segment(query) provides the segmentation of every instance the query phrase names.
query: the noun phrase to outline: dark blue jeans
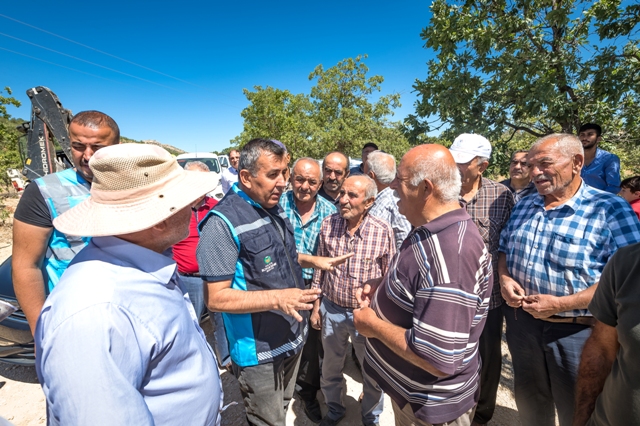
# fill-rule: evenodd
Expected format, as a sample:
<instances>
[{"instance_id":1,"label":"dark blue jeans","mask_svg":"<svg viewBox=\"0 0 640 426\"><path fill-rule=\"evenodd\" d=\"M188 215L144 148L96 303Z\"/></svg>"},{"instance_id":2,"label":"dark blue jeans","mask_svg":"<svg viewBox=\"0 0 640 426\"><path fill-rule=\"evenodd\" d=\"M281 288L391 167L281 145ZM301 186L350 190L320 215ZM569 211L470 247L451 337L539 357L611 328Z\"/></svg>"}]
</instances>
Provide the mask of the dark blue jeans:
<instances>
[{"instance_id":1,"label":"dark blue jeans","mask_svg":"<svg viewBox=\"0 0 640 426\"><path fill-rule=\"evenodd\" d=\"M203 293L203 280L199 277L180 275L180 278L183 284L184 284L185 290L188 294L194 308L196 316L199 320L202 314L204 308Z\"/></svg>"},{"instance_id":2,"label":"dark blue jeans","mask_svg":"<svg viewBox=\"0 0 640 426\"><path fill-rule=\"evenodd\" d=\"M582 350L585 342L591 333L591 327L577 324L553 323L537 319L521 309L514 310L503 303L503 310L507 326L506 336L509 349L513 360L515 397L520 419L523 426L554 426L555 420L554 407L557 408L560 426L571 426L573 421L576 381Z\"/></svg>"}]
</instances>

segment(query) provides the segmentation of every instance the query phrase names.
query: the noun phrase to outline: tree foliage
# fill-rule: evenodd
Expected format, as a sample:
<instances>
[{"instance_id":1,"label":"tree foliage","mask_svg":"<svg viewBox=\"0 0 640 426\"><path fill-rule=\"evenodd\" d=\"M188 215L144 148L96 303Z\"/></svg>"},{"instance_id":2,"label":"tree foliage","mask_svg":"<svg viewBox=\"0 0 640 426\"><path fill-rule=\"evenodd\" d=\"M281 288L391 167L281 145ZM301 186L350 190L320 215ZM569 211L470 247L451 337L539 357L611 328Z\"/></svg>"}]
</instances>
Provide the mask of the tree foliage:
<instances>
[{"instance_id":1,"label":"tree foliage","mask_svg":"<svg viewBox=\"0 0 640 426\"><path fill-rule=\"evenodd\" d=\"M9 184L10 180L5 171L10 168L22 169L22 165L18 149L18 139L20 135L16 128L23 121L14 119L7 112L7 106L11 105L18 107L21 105L19 101L11 96L12 92L8 86L4 90L8 96L4 96L2 90L0 90L0 179L5 184Z\"/></svg>"},{"instance_id":2,"label":"tree foliage","mask_svg":"<svg viewBox=\"0 0 640 426\"><path fill-rule=\"evenodd\" d=\"M383 76L367 76L368 68L364 63L366 55L346 59L327 69L319 64L307 78L315 83L309 94L294 94L289 91L271 87L255 86L253 91L245 89L244 93L250 104L240 113L244 119L243 132L231 142L239 148L255 137L264 137L283 141L294 158L305 156L320 158L330 151L339 150L351 156L358 157L365 142L375 141L380 148L395 155L399 159L409 146L400 129L400 125L389 120L394 108L400 106L400 94L378 96L375 102L371 99L381 91Z\"/></svg>"},{"instance_id":3,"label":"tree foliage","mask_svg":"<svg viewBox=\"0 0 640 426\"><path fill-rule=\"evenodd\" d=\"M537 137L556 132L575 133L583 122L597 122L602 124L610 142L640 141L640 124L636 118L640 100L640 52L637 36L640 19L640 4L625 5L618 0L434 0L431 7L433 13L429 24L421 34L426 47L436 52L436 57L428 62L428 77L414 85L420 96L416 112L406 120L406 130L410 140L415 141L426 131L445 128L445 134L451 136L465 131L483 134L493 141L508 140L521 132Z\"/></svg>"}]
</instances>

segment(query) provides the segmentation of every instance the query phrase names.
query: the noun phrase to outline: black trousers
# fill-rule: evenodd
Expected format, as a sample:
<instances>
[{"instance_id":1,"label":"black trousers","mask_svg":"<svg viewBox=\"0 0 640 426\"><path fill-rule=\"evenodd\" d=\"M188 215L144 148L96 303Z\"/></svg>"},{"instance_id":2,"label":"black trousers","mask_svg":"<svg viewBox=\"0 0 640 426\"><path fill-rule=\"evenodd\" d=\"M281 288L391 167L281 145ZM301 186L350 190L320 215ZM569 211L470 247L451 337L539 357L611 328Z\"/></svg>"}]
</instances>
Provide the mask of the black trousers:
<instances>
[{"instance_id":1,"label":"black trousers","mask_svg":"<svg viewBox=\"0 0 640 426\"><path fill-rule=\"evenodd\" d=\"M314 401L317 397L317 392L321 389L320 385L320 381L322 361L324 354L321 337L321 331L314 329L309 324L309 332L301 355L301 359L297 377L295 389L302 399L309 401ZM311 280L305 280L306 287L310 289Z\"/></svg>"},{"instance_id":2,"label":"black trousers","mask_svg":"<svg viewBox=\"0 0 640 426\"><path fill-rule=\"evenodd\" d=\"M482 363L480 382L480 395L474 417L474 421L481 424L485 424L490 421L494 413L496 404L497 392L500 380L502 363L501 342L503 323L503 315L501 307L499 307L488 311L487 319L482 333L479 340L479 351Z\"/></svg>"}]
</instances>

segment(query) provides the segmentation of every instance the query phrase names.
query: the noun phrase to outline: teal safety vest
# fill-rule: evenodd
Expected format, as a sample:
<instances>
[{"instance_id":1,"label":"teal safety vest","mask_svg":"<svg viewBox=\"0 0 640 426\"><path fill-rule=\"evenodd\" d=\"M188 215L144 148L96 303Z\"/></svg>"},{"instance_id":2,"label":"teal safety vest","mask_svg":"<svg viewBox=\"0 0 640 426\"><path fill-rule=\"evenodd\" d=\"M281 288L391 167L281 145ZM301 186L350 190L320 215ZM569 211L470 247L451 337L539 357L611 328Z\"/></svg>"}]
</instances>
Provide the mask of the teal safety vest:
<instances>
[{"instance_id":1,"label":"teal safety vest","mask_svg":"<svg viewBox=\"0 0 640 426\"><path fill-rule=\"evenodd\" d=\"M72 169L68 169L61 172L46 175L35 180L50 212L52 220L89 197L90 185L82 176ZM90 237L79 237L66 235L54 228L50 238L44 260L44 265L48 274L47 289L49 293L58 282L62 274L76 254L85 247L90 240Z\"/></svg>"}]
</instances>

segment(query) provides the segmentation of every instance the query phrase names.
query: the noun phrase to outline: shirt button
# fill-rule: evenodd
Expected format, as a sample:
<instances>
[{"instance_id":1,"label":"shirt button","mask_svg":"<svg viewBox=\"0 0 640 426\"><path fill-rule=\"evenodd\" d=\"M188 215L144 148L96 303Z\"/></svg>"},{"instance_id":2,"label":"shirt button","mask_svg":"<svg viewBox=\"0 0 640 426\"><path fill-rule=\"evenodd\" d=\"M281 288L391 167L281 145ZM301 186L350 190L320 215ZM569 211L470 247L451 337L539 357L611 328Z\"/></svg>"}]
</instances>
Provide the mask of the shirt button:
<instances>
[{"instance_id":1,"label":"shirt button","mask_svg":"<svg viewBox=\"0 0 640 426\"><path fill-rule=\"evenodd\" d=\"M537 249L538 247L538 245L534 245L534 249Z\"/></svg>"}]
</instances>

